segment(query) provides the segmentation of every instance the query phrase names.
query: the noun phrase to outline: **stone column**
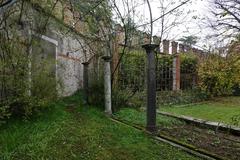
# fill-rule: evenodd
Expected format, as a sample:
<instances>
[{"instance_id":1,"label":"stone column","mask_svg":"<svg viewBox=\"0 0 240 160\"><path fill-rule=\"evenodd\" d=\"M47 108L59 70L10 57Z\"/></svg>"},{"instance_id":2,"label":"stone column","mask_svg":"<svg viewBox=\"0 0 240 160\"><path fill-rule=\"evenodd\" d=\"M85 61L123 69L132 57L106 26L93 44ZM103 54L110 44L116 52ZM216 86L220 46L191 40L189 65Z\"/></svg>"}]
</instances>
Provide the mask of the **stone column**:
<instances>
[{"instance_id":1,"label":"stone column","mask_svg":"<svg viewBox=\"0 0 240 160\"><path fill-rule=\"evenodd\" d=\"M180 90L180 58L179 54L175 54L173 60L173 73L172 71L173 75L173 91L177 91Z\"/></svg>"},{"instance_id":2,"label":"stone column","mask_svg":"<svg viewBox=\"0 0 240 160\"><path fill-rule=\"evenodd\" d=\"M165 54L169 54L169 44L170 44L169 40L163 40L163 53Z\"/></svg>"},{"instance_id":3,"label":"stone column","mask_svg":"<svg viewBox=\"0 0 240 160\"><path fill-rule=\"evenodd\" d=\"M194 54L196 54L197 56L198 50L196 48L192 48L193 55Z\"/></svg>"},{"instance_id":4,"label":"stone column","mask_svg":"<svg viewBox=\"0 0 240 160\"><path fill-rule=\"evenodd\" d=\"M177 91L180 90L180 58L178 53L177 52L178 43L173 41L172 44L172 54L174 55L173 62L173 71L172 69L173 73L172 71L173 75L173 85L172 89L173 91Z\"/></svg>"},{"instance_id":5,"label":"stone column","mask_svg":"<svg viewBox=\"0 0 240 160\"><path fill-rule=\"evenodd\" d=\"M88 97L89 95L88 94L89 88L88 83L89 85L88 78L88 72L89 62L85 62L81 64L83 64L83 82L84 96L84 103L87 104L89 103Z\"/></svg>"},{"instance_id":6,"label":"stone column","mask_svg":"<svg viewBox=\"0 0 240 160\"><path fill-rule=\"evenodd\" d=\"M110 65L111 57L109 56L105 56L103 57L104 63L104 85L105 101L105 113L108 115L112 115L112 108L111 91L111 69Z\"/></svg>"},{"instance_id":7,"label":"stone column","mask_svg":"<svg viewBox=\"0 0 240 160\"><path fill-rule=\"evenodd\" d=\"M31 96L32 94L32 34L31 27L31 23L27 21L23 21L22 24L21 28L23 28L23 37L26 37L25 42L26 40L26 46L28 57L28 88L27 92L28 96Z\"/></svg>"},{"instance_id":8,"label":"stone column","mask_svg":"<svg viewBox=\"0 0 240 160\"><path fill-rule=\"evenodd\" d=\"M179 44L179 53L184 53L185 52L184 49L184 45L183 44Z\"/></svg>"},{"instance_id":9,"label":"stone column","mask_svg":"<svg viewBox=\"0 0 240 160\"><path fill-rule=\"evenodd\" d=\"M177 54L178 44L177 42L173 41L171 42L172 46L172 54Z\"/></svg>"},{"instance_id":10,"label":"stone column","mask_svg":"<svg viewBox=\"0 0 240 160\"><path fill-rule=\"evenodd\" d=\"M142 46L146 51L147 55L147 124L146 129L151 132L153 133L157 131L156 124L156 71L155 69L156 65L154 51L158 46L159 45L151 44L147 44Z\"/></svg>"},{"instance_id":11,"label":"stone column","mask_svg":"<svg viewBox=\"0 0 240 160\"><path fill-rule=\"evenodd\" d=\"M187 53L191 52L191 46L187 45L185 45L184 48L186 52Z\"/></svg>"},{"instance_id":12,"label":"stone column","mask_svg":"<svg viewBox=\"0 0 240 160\"><path fill-rule=\"evenodd\" d=\"M28 73L28 80L29 84L28 87L29 85L28 94L30 96L32 96L32 43L31 45L32 41L31 43L32 39L32 34L30 28L28 28L28 70L29 68Z\"/></svg>"}]
</instances>

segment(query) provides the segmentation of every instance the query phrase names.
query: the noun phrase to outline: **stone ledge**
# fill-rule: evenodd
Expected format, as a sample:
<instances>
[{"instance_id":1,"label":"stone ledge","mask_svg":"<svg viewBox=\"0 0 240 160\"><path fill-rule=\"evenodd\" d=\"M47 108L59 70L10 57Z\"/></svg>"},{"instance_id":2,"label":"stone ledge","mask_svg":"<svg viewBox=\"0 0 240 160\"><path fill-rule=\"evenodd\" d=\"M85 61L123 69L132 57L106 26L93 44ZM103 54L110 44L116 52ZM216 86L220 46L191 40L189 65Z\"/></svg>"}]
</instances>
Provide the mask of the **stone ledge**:
<instances>
[{"instance_id":1,"label":"stone ledge","mask_svg":"<svg viewBox=\"0 0 240 160\"><path fill-rule=\"evenodd\" d=\"M224 124L224 123L208 121L207 120L199 119L187 116L180 116L173 114L167 112L157 111L157 113L163 115L179 119L185 121L189 123L193 123L200 126L210 128L216 130L225 131L223 132L228 132L234 135L240 136L240 128L236 126Z\"/></svg>"}]
</instances>

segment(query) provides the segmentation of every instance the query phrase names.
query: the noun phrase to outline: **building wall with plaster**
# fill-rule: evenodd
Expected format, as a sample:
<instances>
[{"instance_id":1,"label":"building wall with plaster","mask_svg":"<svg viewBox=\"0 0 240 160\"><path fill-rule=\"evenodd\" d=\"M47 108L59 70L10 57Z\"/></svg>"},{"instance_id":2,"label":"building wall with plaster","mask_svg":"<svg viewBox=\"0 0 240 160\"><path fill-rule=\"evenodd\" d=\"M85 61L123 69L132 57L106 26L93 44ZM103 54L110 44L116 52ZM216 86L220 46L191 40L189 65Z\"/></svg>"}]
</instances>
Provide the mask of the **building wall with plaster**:
<instances>
[{"instance_id":1,"label":"building wall with plaster","mask_svg":"<svg viewBox=\"0 0 240 160\"><path fill-rule=\"evenodd\" d=\"M55 72L56 76L58 96L68 96L74 94L75 92L83 87L83 67L82 63L89 60L90 56L91 57L89 49L85 43L84 39L79 35L86 30L86 25L79 21L76 24L74 18L78 18L70 10L67 4L62 4L58 2L55 9L53 11L58 19L62 19L63 24L59 24L54 18L51 18L47 26L46 32L40 34L35 30L35 26L31 27L33 31L40 37L45 37L44 40L50 43L55 43L56 49L51 52L55 52L56 64L56 68ZM68 28L72 26L74 28ZM39 14L38 12L34 14Z\"/></svg>"},{"instance_id":2,"label":"building wall with plaster","mask_svg":"<svg viewBox=\"0 0 240 160\"><path fill-rule=\"evenodd\" d=\"M33 93L34 85L37 86L37 83L33 84L35 80L33 76L34 72L41 70L35 67L33 63L42 64L41 62L48 57L56 61L52 62L50 72L53 72L53 78L55 78L57 83L56 88L59 96L68 96L73 94L79 89L83 88L83 63L92 59L89 69L96 71L100 71L100 59L99 52L103 53L104 51L99 51L98 46L100 46L99 39L94 39L90 36L91 34L88 28L89 26L87 22L83 20L80 20L80 11L72 10L71 6L68 1L42 0L31 0L22 2L17 0L3 8L0 8L0 20L7 16L8 26L8 32L16 33L16 36L23 51L23 55L27 58L31 59L32 61L26 63L27 73L27 81L29 81L29 86L27 89L30 96ZM31 39L35 39L39 44L38 45L34 44L28 45L31 43ZM94 72L92 80L96 80ZM13 13L9 17L8 13ZM89 45L94 46L90 49ZM93 57L98 54L97 58ZM97 45L95 45L95 41L97 41ZM101 47L102 50L105 47ZM34 60L30 58L35 58ZM0 26L4 24L0 24Z\"/></svg>"},{"instance_id":3,"label":"building wall with plaster","mask_svg":"<svg viewBox=\"0 0 240 160\"><path fill-rule=\"evenodd\" d=\"M71 37L63 37L62 42L62 43L59 47L61 48L57 54L57 77L60 81L61 88L60 86L59 90L59 94L65 96L71 95L79 89L83 87L83 66L82 64L85 60L83 51L82 51L81 47L76 40Z\"/></svg>"},{"instance_id":4,"label":"building wall with plaster","mask_svg":"<svg viewBox=\"0 0 240 160\"><path fill-rule=\"evenodd\" d=\"M83 87L83 67L82 63L89 60L90 54L87 49L86 45L84 45L84 41L82 39L78 38L79 39L73 38L75 37L71 35L65 36L67 35L62 35L62 33L55 30L53 31L48 32L44 35L38 35L41 37L45 37L44 41L51 43L55 42L55 49L51 48L47 49L47 48L45 50L54 54L55 54L56 64L56 71L55 71L57 83L58 95L61 96L67 96L71 95ZM48 47L51 45L45 45L45 47ZM82 45L84 46L84 50L83 51ZM35 54L40 54L38 53L32 53Z\"/></svg>"}]
</instances>

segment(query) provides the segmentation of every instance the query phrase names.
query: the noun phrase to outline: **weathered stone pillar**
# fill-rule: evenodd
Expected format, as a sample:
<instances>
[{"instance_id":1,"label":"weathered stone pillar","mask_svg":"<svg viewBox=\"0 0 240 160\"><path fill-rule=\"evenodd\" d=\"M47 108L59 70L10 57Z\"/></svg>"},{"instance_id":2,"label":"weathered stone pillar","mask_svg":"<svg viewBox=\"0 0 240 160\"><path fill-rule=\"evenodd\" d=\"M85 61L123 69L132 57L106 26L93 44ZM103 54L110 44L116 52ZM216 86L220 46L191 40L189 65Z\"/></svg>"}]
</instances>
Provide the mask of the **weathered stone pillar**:
<instances>
[{"instance_id":1,"label":"weathered stone pillar","mask_svg":"<svg viewBox=\"0 0 240 160\"><path fill-rule=\"evenodd\" d=\"M173 88L172 86L173 91L177 91L180 90L180 58L179 54L175 54L173 60L173 73L172 71L173 75Z\"/></svg>"},{"instance_id":2,"label":"weathered stone pillar","mask_svg":"<svg viewBox=\"0 0 240 160\"><path fill-rule=\"evenodd\" d=\"M23 29L23 37L26 37L25 42L26 40L26 46L28 57L28 88L27 92L28 96L31 96L32 94L32 34L31 27L31 23L27 21L24 21L20 24L22 24L21 28Z\"/></svg>"},{"instance_id":3,"label":"weathered stone pillar","mask_svg":"<svg viewBox=\"0 0 240 160\"><path fill-rule=\"evenodd\" d=\"M28 91L28 95L31 96L32 96L32 43L31 45L32 41L31 39L32 35L31 30L29 26L28 31L28 50L27 48L28 52L28 84L29 82L28 87L29 87Z\"/></svg>"},{"instance_id":4,"label":"weathered stone pillar","mask_svg":"<svg viewBox=\"0 0 240 160\"><path fill-rule=\"evenodd\" d=\"M146 129L151 132L153 133L157 131L156 124L156 72L155 68L156 66L155 61L154 48L155 50L158 46L159 45L151 44L147 44L142 46L146 51L147 55L147 124Z\"/></svg>"},{"instance_id":5,"label":"weathered stone pillar","mask_svg":"<svg viewBox=\"0 0 240 160\"><path fill-rule=\"evenodd\" d=\"M178 43L173 41L172 44L172 54L174 55L173 62L173 87L172 86L173 91L177 91L180 90L180 58L178 53L177 52Z\"/></svg>"},{"instance_id":6,"label":"weathered stone pillar","mask_svg":"<svg viewBox=\"0 0 240 160\"><path fill-rule=\"evenodd\" d=\"M111 69L110 65L111 57L109 56L104 56L103 58L105 62L104 63L104 85L105 101L105 113L109 115L112 115L112 108L111 91Z\"/></svg>"},{"instance_id":7,"label":"weathered stone pillar","mask_svg":"<svg viewBox=\"0 0 240 160\"><path fill-rule=\"evenodd\" d=\"M194 54L196 54L197 56L198 50L199 49L193 48L192 48L193 55Z\"/></svg>"},{"instance_id":8,"label":"weathered stone pillar","mask_svg":"<svg viewBox=\"0 0 240 160\"><path fill-rule=\"evenodd\" d=\"M89 85L88 78L88 72L89 62L85 62L81 64L83 64L83 82L84 96L84 103L87 104L89 103L88 98L89 95L88 94L89 88L88 83Z\"/></svg>"},{"instance_id":9,"label":"weathered stone pillar","mask_svg":"<svg viewBox=\"0 0 240 160\"><path fill-rule=\"evenodd\" d=\"M184 49L184 45L183 44L179 44L179 53L184 53L185 52Z\"/></svg>"},{"instance_id":10,"label":"weathered stone pillar","mask_svg":"<svg viewBox=\"0 0 240 160\"><path fill-rule=\"evenodd\" d=\"M177 54L178 44L177 42L173 41L171 42L172 46L172 54Z\"/></svg>"},{"instance_id":11,"label":"weathered stone pillar","mask_svg":"<svg viewBox=\"0 0 240 160\"><path fill-rule=\"evenodd\" d=\"M191 52L191 46L187 45L185 45L184 48L187 53Z\"/></svg>"},{"instance_id":12,"label":"weathered stone pillar","mask_svg":"<svg viewBox=\"0 0 240 160\"><path fill-rule=\"evenodd\" d=\"M169 40L163 40L163 53L165 54L169 54L169 47L170 43Z\"/></svg>"}]
</instances>

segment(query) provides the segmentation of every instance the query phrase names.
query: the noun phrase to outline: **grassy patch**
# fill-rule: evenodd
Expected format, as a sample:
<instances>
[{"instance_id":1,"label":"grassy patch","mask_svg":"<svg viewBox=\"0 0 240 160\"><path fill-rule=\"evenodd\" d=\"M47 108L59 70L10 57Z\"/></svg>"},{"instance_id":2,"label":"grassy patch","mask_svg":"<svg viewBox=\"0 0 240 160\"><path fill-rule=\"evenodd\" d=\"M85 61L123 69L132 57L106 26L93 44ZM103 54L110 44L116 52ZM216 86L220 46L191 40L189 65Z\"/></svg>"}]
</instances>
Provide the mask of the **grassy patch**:
<instances>
[{"instance_id":1,"label":"grassy patch","mask_svg":"<svg viewBox=\"0 0 240 160\"><path fill-rule=\"evenodd\" d=\"M173 113L179 115L183 115L190 116L207 120L221 122L228 124L235 124L237 122L233 122L232 118L236 116L240 116L240 97L224 97L222 98L217 98L211 101L201 104L195 104L183 107L179 106L164 107L160 107L160 110L163 111Z\"/></svg>"},{"instance_id":2,"label":"grassy patch","mask_svg":"<svg viewBox=\"0 0 240 160\"><path fill-rule=\"evenodd\" d=\"M98 109L93 107L89 107L81 105L80 97L76 95L60 101L54 104L51 109L41 116L26 122L19 120L13 120L1 128L0 133L0 159L6 160L10 160L47 159L51 159L64 160L68 159L95 160L117 160L134 159L139 160L178 159L186 160L187 159L196 159L188 154L166 144L157 142L152 139L145 134L134 129L115 123L110 120Z\"/></svg>"},{"instance_id":3,"label":"grassy patch","mask_svg":"<svg viewBox=\"0 0 240 160\"><path fill-rule=\"evenodd\" d=\"M202 128L189 123L185 123L177 119L166 117L167 116L157 115L158 134L179 143L189 146L194 147L192 148L203 150L208 153L217 155L221 157L225 157L227 159L238 159L239 156L237 151L239 147L238 137L220 132L218 133L212 130L206 128ZM144 112L128 108L119 111L115 116L120 119L126 121L131 124L135 124L145 126L146 118L146 113Z\"/></svg>"},{"instance_id":4,"label":"grassy patch","mask_svg":"<svg viewBox=\"0 0 240 160\"><path fill-rule=\"evenodd\" d=\"M115 117L132 123L143 126L146 126L146 112L144 112L129 108L125 108L123 109L122 109L118 112L115 115ZM184 122L178 120L174 118L169 117L161 115L157 115L157 125L164 127L169 127L178 125L182 125Z\"/></svg>"}]
</instances>

